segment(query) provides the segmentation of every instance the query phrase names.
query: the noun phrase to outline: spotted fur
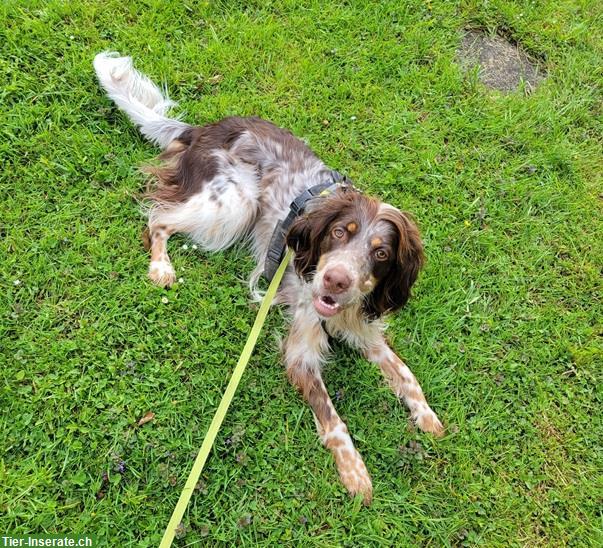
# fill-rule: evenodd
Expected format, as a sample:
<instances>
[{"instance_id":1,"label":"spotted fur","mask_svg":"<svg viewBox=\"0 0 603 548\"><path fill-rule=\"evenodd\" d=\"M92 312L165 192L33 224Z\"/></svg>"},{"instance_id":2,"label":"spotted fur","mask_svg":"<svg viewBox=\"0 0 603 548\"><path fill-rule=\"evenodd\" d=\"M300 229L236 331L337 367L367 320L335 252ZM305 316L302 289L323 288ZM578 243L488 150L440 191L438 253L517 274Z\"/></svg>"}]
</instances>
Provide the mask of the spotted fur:
<instances>
[{"instance_id":1,"label":"spotted fur","mask_svg":"<svg viewBox=\"0 0 603 548\"><path fill-rule=\"evenodd\" d=\"M320 374L329 352L329 336L339 338L362 352L368 360L378 365L396 395L403 399L419 429L441 436L444 427L429 406L415 377L384 340L382 316L405 305L423 262L423 248L417 228L409 216L392 206L346 186L326 197L316 197L308 203L305 213L294 222L286 238L296 255L285 275L275 302L286 304L291 314L291 327L282 349L288 378L312 408L321 442L332 453L343 484L351 494L360 494L368 505L372 497L372 483L366 467L349 434L347 426L338 415ZM208 251L224 249L240 240L248 243L258 265L249 280L253 294L257 294L256 285L263 269L271 235L278 221L287 215L290 203L304 190L330 179L332 172L305 144L288 131L260 118L230 117L201 128L168 117L167 111L173 104L152 81L134 69L130 58L104 53L95 58L94 65L101 85L148 139L163 148L158 164L144 168L152 178L148 194L150 207L146 239L151 255L148 276L159 286L171 286L177 277L167 252L167 239L176 232L186 234Z\"/></svg>"}]
</instances>

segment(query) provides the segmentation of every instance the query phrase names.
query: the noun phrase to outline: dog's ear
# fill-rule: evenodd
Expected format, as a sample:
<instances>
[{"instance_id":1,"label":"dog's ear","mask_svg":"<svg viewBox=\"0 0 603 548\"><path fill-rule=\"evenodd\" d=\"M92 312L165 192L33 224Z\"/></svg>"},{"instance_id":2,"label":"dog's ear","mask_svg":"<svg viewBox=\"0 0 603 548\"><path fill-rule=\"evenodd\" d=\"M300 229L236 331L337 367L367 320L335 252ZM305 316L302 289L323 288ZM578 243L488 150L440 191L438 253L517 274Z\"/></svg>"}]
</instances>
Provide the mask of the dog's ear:
<instances>
[{"instance_id":1,"label":"dog's ear","mask_svg":"<svg viewBox=\"0 0 603 548\"><path fill-rule=\"evenodd\" d=\"M380 280L375 288L367 297L364 308L368 316L375 318L397 310L404 306L410 297L410 291L424 262L423 246L418 229L408 216L395 208L390 206L380 213L380 217L393 225L395 232L395 238L394 247L396 255L386 275Z\"/></svg>"},{"instance_id":2,"label":"dog's ear","mask_svg":"<svg viewBox=\"0 0 603 548\"><path fill-rule=\"evenodd\" d=\"M327 245L326 238L330 226L351 202L350 198L344 193L338 192L327 198L320 198L315 202L310 202L306 212L295 220L288 232L286 241L288 246L292 248L295 254L294 263L298 275L307 280L314 274L321 255Z\"/></svg>"},{"instance_id":3,"label":"dog's ear","mask_svg":"<svg viewBox=\"0 0 603 548\"><path fill-rule=\"evenodd\" d=\"M320 255L320 239L316 233L318 229L306 213L297 218L291 226L286 238L287 246L291 248L294 252L294 266L299 276L307 279L316 268Z\"/></svg>"},{"instance_id":4,"label":"dog's ear","mask_svg":"<svg viewBox=\"0 0 603 548\"><path fill-rule=\"evenodd\" d=\"M287 246L291 248L295 254L294 263L295 269L300 276L306 278L317 265L319 252L317 248L318 244L312 237L312 232L310 222L307 215L303 215L295 220L291 226L287 235Z\"/></svg>"}]
</instances>

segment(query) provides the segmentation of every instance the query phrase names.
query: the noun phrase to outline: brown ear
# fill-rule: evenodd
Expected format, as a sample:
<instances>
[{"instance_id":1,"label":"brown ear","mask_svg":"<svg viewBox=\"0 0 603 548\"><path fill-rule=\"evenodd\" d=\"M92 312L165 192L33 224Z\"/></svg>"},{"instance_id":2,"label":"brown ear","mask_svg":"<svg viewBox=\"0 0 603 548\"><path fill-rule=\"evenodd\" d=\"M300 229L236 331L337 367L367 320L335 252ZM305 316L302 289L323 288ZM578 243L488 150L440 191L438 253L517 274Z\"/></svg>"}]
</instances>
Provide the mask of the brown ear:
<instances>
[{"instance_id":1,"label":"brown ear","mask_svg":"<svg viewBox=\"0 0 603 548\"><path fill-rule=\"evenodd\" d=\"M397 251L395 259L385 277L381 279L375 288L367 297L364 308L368 316L375 318L397 310L404 306L410 297L410 291L424 262L423 246L418 229L407 215L392 207L388 207L380 214L381 218L391 223L395 228L397 239L394 243Z\"/></svg>"},{"instance_id":2,"label":"brown ear","mask_svg":"<svg viewBox=\"0 0 603 548\"><path fill-rule=\"evenodd\" d=\"M320 254L318 238L313 237L310 220L307 215L303 215L294 221L289 230L286 240L287 246L291 248L294 252L294 264L297 274L306 279L316 267Z\"/></svg>"},{"instance_id":3,"label":"brown ear","mask_svg":"<svg viewBox=\"0 0 603 548\"><path fill-rule=\"evenodd\" d=\"M321 247L330 224L340 215L344 207L349 207L351 199L346 193L338 192L327 198L320 198L319 202L310 204L309 210L295 221L290 228L287 235L287 245L292 248L295 254L294 263L298 275L308 280L315 271L322 251Z\"/></svg>"}]
</instances>

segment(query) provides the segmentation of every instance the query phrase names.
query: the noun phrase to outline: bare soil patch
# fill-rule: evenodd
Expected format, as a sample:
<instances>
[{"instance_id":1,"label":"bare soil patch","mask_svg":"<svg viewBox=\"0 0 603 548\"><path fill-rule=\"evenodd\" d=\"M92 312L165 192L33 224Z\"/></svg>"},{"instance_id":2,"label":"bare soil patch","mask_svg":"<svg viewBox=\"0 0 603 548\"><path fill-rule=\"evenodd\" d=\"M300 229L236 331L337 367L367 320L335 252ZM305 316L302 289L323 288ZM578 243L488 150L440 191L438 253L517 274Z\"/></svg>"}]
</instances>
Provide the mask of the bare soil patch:
<instances>
[{"instance_id":1,"label":"bare soil patch","mask_svg":"<svg viewBox=\"0 0 603 548\"><path fill-rule=\"evenodd\" d=\"M529 90L534 89L545 77L544 70L535 63L520 46L511 43L501 36L491 36L479 30L469 30L464 35L458 53L461 65L465 70L469 70L477 65L479 69L479 79L485 86L504 92L515 91L523 80Z\"/></svg>"}]
</instances>

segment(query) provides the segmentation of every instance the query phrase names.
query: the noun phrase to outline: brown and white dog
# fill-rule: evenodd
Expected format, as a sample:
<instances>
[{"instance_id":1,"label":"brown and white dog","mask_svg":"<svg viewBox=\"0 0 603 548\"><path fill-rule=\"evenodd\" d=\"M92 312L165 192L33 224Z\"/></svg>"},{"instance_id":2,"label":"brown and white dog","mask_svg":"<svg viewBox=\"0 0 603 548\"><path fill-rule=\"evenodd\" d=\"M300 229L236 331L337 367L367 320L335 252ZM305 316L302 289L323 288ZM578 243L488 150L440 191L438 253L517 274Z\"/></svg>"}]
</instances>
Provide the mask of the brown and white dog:
<instances>
[{"instance_id":1,"label":"brown and white dog","mask_svg":"<svg viewBox=\"0 0 603 548\"><path fill-rule=\"evenodd\" d=\"M321 377L321 368L329 351L329 336L344 340L380 367L396 395L403 399L419 429L441 436L444 427L427 403L420 386L411 371L390 348L384 337L383 316L404 306L423 261L423 249L418 230L408 216L392 206L366 196L349 185L333 183L330 193L311 198L283 236L294 251L294 263L286 272L276 300L288 306L293 320L283 348L288 378L310 404L322 443L333 453L342 482L351 494L361 494L367 504L372 498L371 479L342 419L338 416ZM288 215L291 203L307 190L338 178L305 144L287 131L259 118L231 117L203 127L195 127L167 116L168 109L174 105L154 83L134 69L130 58L102 52L93 60L97 76L109 96L139 128L143 135L163 149L160 167L149 168L155 182L148 224L151 258L148 276L156 284L169 287L176 279L166 248L168 237L177 232L186 234L207 250L221 250L240 240L249 241L257 266L249 281L253 291L261 276L276 225Z\"/></svg>"}]
</instances>

